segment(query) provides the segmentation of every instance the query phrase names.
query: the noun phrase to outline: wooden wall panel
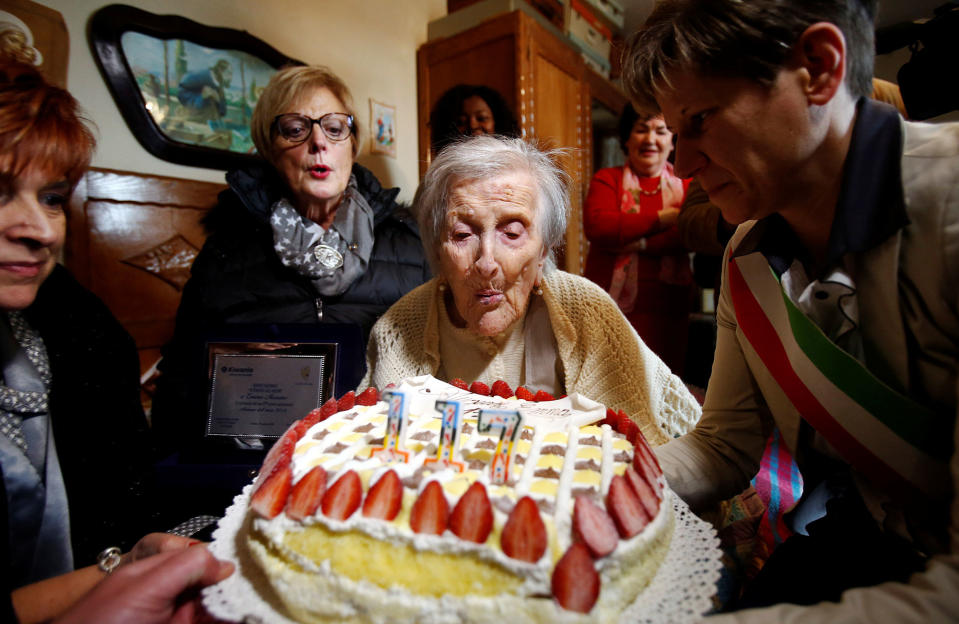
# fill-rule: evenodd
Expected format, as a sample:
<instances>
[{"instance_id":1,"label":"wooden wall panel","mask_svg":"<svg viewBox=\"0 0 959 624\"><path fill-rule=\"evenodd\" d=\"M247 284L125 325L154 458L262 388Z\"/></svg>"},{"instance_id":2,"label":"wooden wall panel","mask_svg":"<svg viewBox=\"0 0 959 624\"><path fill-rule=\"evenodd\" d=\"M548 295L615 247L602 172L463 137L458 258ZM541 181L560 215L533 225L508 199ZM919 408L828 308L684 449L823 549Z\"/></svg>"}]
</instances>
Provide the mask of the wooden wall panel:
<instances>
[{"instance_id":1,"label":"wooden wall panel","mask_svg":"<svg viewBox=\"0 0 959 624\"><path fill-rule=\"evenodd\" d=\"M200 222L203 216L216 202L216 196L226 186L212 183L92 168L81 180L70 201L65 264L81 283L101 298L133 337L140 351L141 373L148 371L159 357L159 349L172 335L182 287L188 276L193 259L205 240L205 233Z\"/></svg>"}]
</instances>

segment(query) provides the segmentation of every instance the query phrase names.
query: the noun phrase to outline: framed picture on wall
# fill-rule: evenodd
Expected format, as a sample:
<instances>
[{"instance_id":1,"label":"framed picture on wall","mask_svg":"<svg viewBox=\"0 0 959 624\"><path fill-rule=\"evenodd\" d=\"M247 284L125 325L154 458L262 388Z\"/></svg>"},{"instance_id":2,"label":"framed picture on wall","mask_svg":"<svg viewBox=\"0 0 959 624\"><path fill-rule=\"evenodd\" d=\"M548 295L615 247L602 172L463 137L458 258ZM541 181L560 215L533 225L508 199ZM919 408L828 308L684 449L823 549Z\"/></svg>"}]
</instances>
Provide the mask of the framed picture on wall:
<instances>
[{"instance_id":1,"label":"framed picture on wall","mask_svg":"<svg viewBox=\"0 0 959 624\"><path fill-rule=\"evenodd\" d=\"M115 101L132 133L144 148L157 157L180 164L218 169L233 169L249 163L256 158L250 134L250 119L258 98L274 73L283 66L302 63L284 55L269 45L246 32L227 28L205 26L181 16L159 15L124 5L109 5L96 12L91 19L89 33L93 54Z\"/></svg>"},{"instance_id":2,"label":"framed picture on wall","mask_svg":"<svg viewBox=\"0 0 959 624\"><path fill-rule=\"evenodd\" d=\"M376 154L384 154L396 158L396 124L395 107L370 99L371 115L370 119L371 153Z\"/></svg>"}]
</instances>

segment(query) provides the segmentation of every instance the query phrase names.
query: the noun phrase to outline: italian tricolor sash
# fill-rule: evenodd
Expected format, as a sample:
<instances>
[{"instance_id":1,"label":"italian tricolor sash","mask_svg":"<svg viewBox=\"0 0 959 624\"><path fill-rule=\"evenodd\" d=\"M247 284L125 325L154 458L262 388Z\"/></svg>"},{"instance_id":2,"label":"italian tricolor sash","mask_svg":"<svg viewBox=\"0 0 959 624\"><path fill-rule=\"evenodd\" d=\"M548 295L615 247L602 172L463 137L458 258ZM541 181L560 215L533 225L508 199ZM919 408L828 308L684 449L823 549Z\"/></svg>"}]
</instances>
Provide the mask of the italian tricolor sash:
<instances>
[{"instance_id":1,"label":"italian tricolor sash","mask_svg":"<svg viewBox=\"0 0 959 624\"><path fill-rule=\"evenodd\" d=\"M861 363L834 344L788 297L762 253L752 253L729 260L728 280L738 324L768 370L797 410L852 466L879 487L904 500L919 498L943 500L949 491L948 460L952 451L952 418L936 413L894 390L870 373Z\"/></svg>"}]
</instances>

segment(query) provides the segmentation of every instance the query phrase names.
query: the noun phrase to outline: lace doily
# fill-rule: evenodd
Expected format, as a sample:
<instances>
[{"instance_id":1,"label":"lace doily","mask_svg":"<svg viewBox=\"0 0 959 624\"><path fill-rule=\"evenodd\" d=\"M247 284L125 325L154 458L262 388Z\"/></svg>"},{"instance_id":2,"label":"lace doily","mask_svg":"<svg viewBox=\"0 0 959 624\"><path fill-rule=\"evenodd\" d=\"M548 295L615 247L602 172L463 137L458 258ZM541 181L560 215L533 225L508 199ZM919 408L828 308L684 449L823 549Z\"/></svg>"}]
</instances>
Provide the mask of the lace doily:
<instances>
[{"instance_id":1,"label":"lace doily","mask_svg":"<svg viewBox=\"0 0 959 624\"><path fill-rule=\"evenodd\" d=\"M679 623L697 620L712 607L711 597L715 594L721 568L719 540L712 525L696 517L675 494L672 498L675 517L673 538L665 559L652 582L623 614L619 621L623 624L638 624ZM236 498L213 534L213 541L209 546L210 552L219 559L236 563L236 572L225 580L203 590L203 604L211 615L222 620L247 624L296 624L286 616L268 581L244 548L238 548L237 543L247 533L241 530L247 519L247 496L252 486L248 485Z\"/></svg>"},{"instance_id":2,"label":"lace doily","mask_svg":"<svg viewBox=\"0 0 959 624\"><path fill-rule=\"evenodd\" d=\"M672 495L675 523L674 533L667 555L653 580L632 605L623 612L620 623L665 624L697 621L713 607L712 598L716 592L722 566L720 544L715 528L709 523L697 517L678 496Z\"/></svg>"}]
</instances>

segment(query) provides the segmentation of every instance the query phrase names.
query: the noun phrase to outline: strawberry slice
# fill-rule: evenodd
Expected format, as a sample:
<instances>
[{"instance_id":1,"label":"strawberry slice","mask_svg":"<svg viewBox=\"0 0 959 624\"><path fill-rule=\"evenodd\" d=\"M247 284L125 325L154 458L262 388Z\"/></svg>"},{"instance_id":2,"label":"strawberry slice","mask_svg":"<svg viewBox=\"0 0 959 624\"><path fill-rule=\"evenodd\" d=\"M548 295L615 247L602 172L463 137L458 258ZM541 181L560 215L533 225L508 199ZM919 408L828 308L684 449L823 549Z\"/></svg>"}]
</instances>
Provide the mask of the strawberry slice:
<instances>
[{"instance_id":1,"label":"strawberry slice","mask_svg":"<svg viewBox=\"0 0 959 624\"><path fill-rule=\"evenodd\" d=\"M522 400L530 401L534 401L534 396L532 392L528 389L520 385L515 391L515 396Z\"/></svg>"},{"instance_id":2,"label":"strawberry slice","mask_svg":"<svg viewBox=\"0 0 959 624\"><path fill-rule=\"evenodd\" d=\"M650 519L654 518L658 512L660 502L651 484L631 466L627 466L625 475L627 480Z\"/></svg>"},{"instance_id":3,"label":"strawberry slice","mask_svg":"<svg viewBox=\"0 0 959 624\"><path fill-rule=\"evenodd\" d=\"M292 486L292 470L288 463L275 468L256 488L250 498L250 508L263 518L274 518L283 510Z\"/></svg>"},{"instance_id":4,"label":"strawberry slice","mask_svg":"<svg viewBox=\"0 0 959 624\"><path fill-rule=\"evenodd\" d=\"M556 399L549 393L543 390L538 390L532 399L537 402L548 401L552 401Z\"/></svg>"},{"instance_id":5,"label":"strawberry slice","mask_svg":"<svg viewBox=\"0 0 959 624\"><path fill-rule=\"evenodd\" d=\"M310 426L305 420L306 419L302 419L293 422L288 429L286 433L292 432L297 440L303 437Z\"/></svg>"},{"instance_id":6,"label":"strawberry slice","mask_svg":"<svg viewBox=\"0 0 959 624\"><path fill-rule=\"evenodd\" d=\"M599 596L601 583L600 577L596 571L588 548L582 543L577 542L572 544L565 554L561 557L553 571L551 581L551 587L554 598L564 609L581 613L589 613Z\"/></svg>"},{"instance_id":7,"label":"strawberry slice","mask_svg":"<svg viewBox=\"0 0 959 624\"><path fill-rule=\"evenodd\" d=\"M636 438L641 435L639 427L636 422L630 419L626 422L625 427L625 431L624 433L627 439L631 443L635 443Z\"/></svg>"},{"instance_id":8,"label":"strawberry slice","mask_svg":"<svg viewBox=\"0 0 959 624\"><path fill-rule=\"evenodd\" d=\"M362 508L362 516L391 521L398 515L401 507L403 492L403 486L395 470L391 469L381 476L368 492Z\"/></svg>"},{"instance_id":9,"label":"strawberry slice","mask_svg":"<svg viewBox=\"0 0 959 624\"><path fill-rule=\"evenodd\" d=\"M638 474L644 477L646 481L650 484L657 498L662 500L662 485L659 480L663 473L659 469L652 451L648 448L638 443L634 447L634 453L632 462L632 466Z\"/></svg>"},{"instance_id":10,"label":"strawberry slice","mask_svg":"<svg viewBox=\"0 0 959 624\"><path fill-rule=\"evenodd\" d=\"M528 496L523 496L516 504L503 528L501 536L501 548L506 555L512 558L535 563L543 556L547 546L547 533L538 508L533 499Z\"/></svg>"},{"instance_id":11,"label":"strawberry slice","mask_svg":"<svg viewBox=\"0 0 959 624\"><path fill-rule=\"evenodd\" d=\"M449 383L454 386L463 390L469 391L469 385L465 381L460 378L453 378Z\"/></svg>"},{"instance_id":12,"label":"strawberry slice","mask_svg":"<svg viewBox=\"0 0 959 624\"><path fill-rule=\"evenodd\" d=\"M490 392L490 388L484 383L479 381L474 381L469 387L470 392L478 395L489 396Z\"/></svg>"},{"instance_id":13,"label":"strawberry slice","mask_svg":"<svg viewBox=\"0 0 959 624\"><path fill-rule=\"evenodd\" d=\"M449 528L456 535L462 539L478 543L485 543L493 527L493 510L484 485L477 480L468 489L459 500L452 511L449 521Z\"/></svg>"},{"instance_id":14,"label":"strawberry slice","mask_svg":"<svg viewBox=\"0 0 959 624\"><path fill-rule=\"evenodd\" d=\"M650 520L642 504L624 476L616 475L611 480L607 497L607 510L614 521L620 534L624 538L629 538L639 533L647 525Z\"/></svg>"},{"instance_id":15,"label":"strawberry slice","mask_svg":"<svg viewBox=\"0 0 959 624\"><path fill-rule=\"evenodd\" d=\"M268 452L260 469L257 478L254 483L254 492L260 487L264 480L268 477L280 466L289 466L297 440L296 431L289 430L277 440Z\"/></svg>"},{"instance_id":16,"label":"strawberry slice","mask_svg":"<svg viewBox=\"0 0 959 624\"><path fill-rule=\"evenodd\" d=\"M363 406L372 406L376 404L379 399L379 394L375 386L370 386L363 391L356 399L356 404Z\"/></svg>"},{"instance_id":17,"label":"strawberry slice","mask_svg":"<svg viewBox=\"0 0 959 624\"><path fill-rule=\"evenodd\" d=\"M287 516L298 521L302 521L306 518L314 515L326 490L327 474L323 466L315 466L294 484L285 511Z\"/></svg>"},{"instance_id":18,"label":"strawberry slice","mask_svg":"<svg viewBox=\"0 0 959 624\"><path fill-rule=\"evenodd\" d=\"M502 398L507 399L515 395L510 387L504 380L495 380L490 389L491 396L498 396Z\"/></svg>"},{"instance_id":19,"label":"strawberry slice","mask_svg":"<svg viewBox=\"0 0 959 624\"><path fill-rule=\"evenodd\" d=\"M576 497L573 514L573 534L588 547L593 556L599 558L607 555L615 549L619 541L619 537L616 526L605 510L587 497L582 495Z\"/></svg>"},{"instance_id":20,"label":"strawberry slice","mask_svg":"<svg viewBox=\"0 0 959 624\"><path fill-rule=\"evenodd\" d=\"M637 447L641 447L645 461L653 467L655 472L654 473L657 477L662 476L663 473L657 458L651 447L645 437L640 435L634 443Z\"/></svg>"},{"instance_id":21,"label":"strawberry slice","mask_svg":"<svg viewBox=\"0 0 959 624\"><path fill-rule=\"evenodd\" d=\"M617 415L617 424L616 429L620 434L626 435L629 429L629 423L632 422L628 415L622 410L618 410Z\"/></svg>"},{"instance_id":22,"label":"strawberry slice","mask_svg":"<svg viewBox=\"0 0 959 624\"><path fill-rule=\"evenodd\" d=\"M360 505L363 494L361 481L357 473L352 470L348 470L326 491L322 498L321 507L324 515L333 519L342 521L350 517Z\"/></svg>"},{"instance_id":23,"label":"strawberry slice","mask_svg":"<svg viewBox=\"0 0 959 624\"><path fill-rule=\"evenodd\" d=\"M618 422L619 422L617 414L612 409L607 407L606 410L606 416L600 424L603 425L609 425L612 429L616 430L618 427Z\"/></svg>"},{"instance_id":24,"label":"strawberry slice","mask_svg":"<svg viewBox=\"0 0 959 624\"><path fill-rule=\"evenodd\" d=\"M335 398L331 397L328 401L324 403L320 409L321 411L321 420L325 420L339 411L338 409L337 402Z\"/></svg>"},{"instance_id":25,"label":"strawberry slice","mask_svg":"<svg viewBox=\"0 0 959 624\"><path fill-rule=\"evenodd\" d=\"M350 390L337 400L337 411L341 412L349 410L353 408L356 401L356 397L354 391Z\"/></svg>"},{"instance_id":26,"label":"strawberry slice","mask_svg":"<svg viewBox=\"0 0 959 624\"><path fill-rule=\"evenodd\" d=\"M307 416L300 421L305 427L308 431L312 426L325 419L322 413L322 408L315 408L309 412Z\"/></svg>"},{"instance_id":27,"label":"strawberry slice","mask_svg":"<svg viewBox=\"0 0 959 624\"><path fill-rule=\"evenodd\" d=\"M410 526L414 532L439 535L443 534L447 527L449 514L449 506L440 484L436 481L429 481L412 506L410 518Z\"/></svg>"}]
</instances>

